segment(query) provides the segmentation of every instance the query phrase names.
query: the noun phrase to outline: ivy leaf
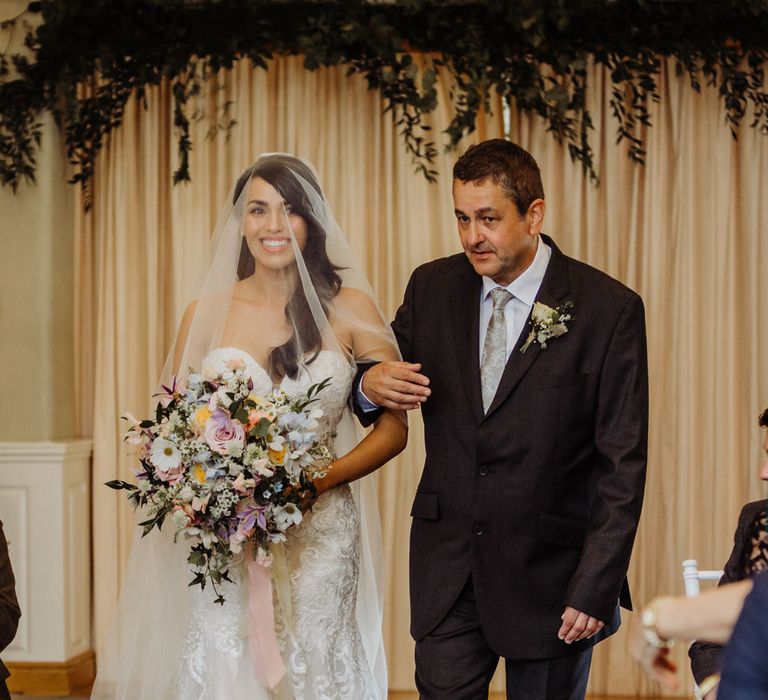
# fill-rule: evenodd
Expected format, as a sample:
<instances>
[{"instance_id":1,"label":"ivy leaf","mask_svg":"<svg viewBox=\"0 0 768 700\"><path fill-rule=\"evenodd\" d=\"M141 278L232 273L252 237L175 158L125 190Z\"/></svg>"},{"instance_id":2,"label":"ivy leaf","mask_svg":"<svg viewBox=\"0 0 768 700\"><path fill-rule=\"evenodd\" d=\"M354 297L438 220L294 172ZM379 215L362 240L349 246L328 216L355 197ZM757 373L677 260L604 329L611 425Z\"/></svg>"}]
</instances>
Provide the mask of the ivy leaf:
<instances>
[{"instance_id":1,"label":"ivy leaf","mask_svg":"<svg viewBox=\"0 0 768 700\"><path fill-rule=\"evenodd\" d=\"M265 438L269 434L269 429L272 423L269 419L265 418L261 418L258 423L251 428L249 432L250 436L256 439Z\"/></svg>"},{"instance_id":2,"label":"ivy leaf","mask_svg":"<svg viewBox=\"0 0 768 700\"><path fill-rule=\"evenodd\" d=\"M124 490L135 491L139 489L136 485L120 480L111 480L105 483L105 485L113 489L118 490Z\"/></svg>"},{"instance_id":3,"label":"ivy leaf","mask_svg":"<svg viewBox=\"0 0 768 700\"><path fill-rule=\"evenodd\" d=\"M187 561L191 564L195 566L204 566L206 562L206 557L205 553L195 548L191 551Z\"/></svg>"}]
</instances>

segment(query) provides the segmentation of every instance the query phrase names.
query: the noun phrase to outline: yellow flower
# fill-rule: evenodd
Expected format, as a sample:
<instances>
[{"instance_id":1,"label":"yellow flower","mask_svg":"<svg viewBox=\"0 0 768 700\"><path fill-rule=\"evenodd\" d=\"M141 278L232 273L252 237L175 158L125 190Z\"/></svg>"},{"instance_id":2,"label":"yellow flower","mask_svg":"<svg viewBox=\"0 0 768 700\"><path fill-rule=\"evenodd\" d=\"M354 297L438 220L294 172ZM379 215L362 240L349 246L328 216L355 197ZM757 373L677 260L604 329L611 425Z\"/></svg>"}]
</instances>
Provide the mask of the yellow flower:
<instances>
[{"instance_id":1,"label":"yellow flower","mask_svg":"<svg viewBox=\"0 0 768 700\"><path fill-rule=\"evenodd\" d=\"M212 414L211 410L207 405L203 405L196 409L193 419L199 431L204 428L205 424L210 418Z\"/></svg>"},{"instance_id":2,"label":"yellow flower","mask_svg":"<svg viewBox=\"0 0 768 700\"><path fill-rule=\"evenodd\" d=\"M278 451L271 449L268 450L270 461L274 464L278 465L282 465L285 459L286 451L285 446L282 449Z\"/></svg>"},{"instance_id":3,"label":"yellow flower","mask_svg":"<svg viewBox=\"0 0 768 700\"><path fill-rule=\"evenodd\" d=\"M206 470L203 464L197 463L192 467L191 474L194 479L199 483L205 483L207 477Z\"/></svg>"}]
</instances>

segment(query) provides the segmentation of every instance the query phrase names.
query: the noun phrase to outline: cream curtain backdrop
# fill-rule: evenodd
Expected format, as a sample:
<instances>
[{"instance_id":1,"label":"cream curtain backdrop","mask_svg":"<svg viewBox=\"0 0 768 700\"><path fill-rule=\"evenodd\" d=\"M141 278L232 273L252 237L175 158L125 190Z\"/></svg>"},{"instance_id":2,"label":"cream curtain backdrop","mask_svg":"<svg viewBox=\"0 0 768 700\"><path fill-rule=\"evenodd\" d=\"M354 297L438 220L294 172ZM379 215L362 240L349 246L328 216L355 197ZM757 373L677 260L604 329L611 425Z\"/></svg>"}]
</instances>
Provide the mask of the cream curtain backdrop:
<instances>
[{"instance_id":1,"label":"cream curtain backdrop","mask_svg":"<svg viewBox=\"0 0 768 700\"><path fill-rule=\"evenodd\" d=\"M168 88L151 91L148 111L131 102L122 127L109 138L95 173L93 211L84 215L78 206L76 233L77 416L81 434L94 437L94 600L96 641L102 638L113 611L134 528L132 514L122 498L100 485L109 479L130 477L117 417L124 412L145 413L192 282L202 265L215 216L235 176L263 151L291 151L315 163L330 202L385 311L394 314L411 270L424 261L459 251L450 195L450 169L456 155L440 153L438 186L417 176L378 94L369 92L359 77L346 78L342 68L305 72L298 57L275 60L267 73L241 64L224 76L204 106L210 115L233 99L234 130L207 140L208 119L193 123L192 183L172 187L170 180L176 159ZM548 204L547 227L561 248L623 280L642 294L647 304L652 399L649 479L644 513L630 577L637 603L661 592L681 591L680 562L689 555L714 568L725 561L740 503L759 496L757 411L768 403L768 381L757 365L768 353L768 328L760 297L760 261L766 258L768 214L759 194L768 174L768 141L745 127L735 143L724 124L716 95L711 89L699 97L667 66L662 83L664 102L655 108L646 168L629 164L622 146L615 147L604 74L595 69L590 97L595 123L596 158L602 181L598 189L589 184L538 120L512 117L511 136L534 154L542 168ZM420 474L423 446L419 416L412 413L409 450L377 474L387 564L385 627L391 688L413 688L412 644L408 635L407 555L410 502ZM598 649L590 685L592 693L649 694L654 689L639 674L628 654L624 631ZM502 134L501 108L495 101L494 116L485 119L469 142ZM431 120L437 138L450 117L443 107ZM448 84L441 83L443 106L447 103Z\"/></svg>"}]
</instances>

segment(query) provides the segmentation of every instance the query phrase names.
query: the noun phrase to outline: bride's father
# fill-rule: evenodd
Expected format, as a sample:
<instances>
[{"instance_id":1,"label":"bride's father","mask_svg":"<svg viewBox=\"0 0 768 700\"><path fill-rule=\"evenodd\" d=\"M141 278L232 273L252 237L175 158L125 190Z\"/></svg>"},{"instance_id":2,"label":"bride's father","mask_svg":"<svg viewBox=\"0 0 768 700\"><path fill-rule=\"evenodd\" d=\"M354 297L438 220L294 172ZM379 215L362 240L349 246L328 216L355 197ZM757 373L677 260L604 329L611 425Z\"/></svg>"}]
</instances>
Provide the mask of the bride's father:
<instances>
[{"instance_id":1,"label":"bride's father","mask_svg":"<svg viewBox=\"0 0 768 700\"><path fill-rule=\"evenodd\" d=\"M618 603L630 607L626 575L643 497L646 457L648 397L644 313L641 297L609 276L561 253L552 239L540 233L546 208L539 170L532 156L512 142L496 139L473 146L454 165L453 195L458 231L465 253L427 263L414 271L393 325L405 363L379 363L364 374L358 402L401 409L421 404L425 428L426 461L413 505L410 555L411 631L416 641L416 679L421 698L443 700L484 698L499 657L505 658L508 698L565 700L584 697L593 644L619 627Z\"/></svg>"}]
</instances>

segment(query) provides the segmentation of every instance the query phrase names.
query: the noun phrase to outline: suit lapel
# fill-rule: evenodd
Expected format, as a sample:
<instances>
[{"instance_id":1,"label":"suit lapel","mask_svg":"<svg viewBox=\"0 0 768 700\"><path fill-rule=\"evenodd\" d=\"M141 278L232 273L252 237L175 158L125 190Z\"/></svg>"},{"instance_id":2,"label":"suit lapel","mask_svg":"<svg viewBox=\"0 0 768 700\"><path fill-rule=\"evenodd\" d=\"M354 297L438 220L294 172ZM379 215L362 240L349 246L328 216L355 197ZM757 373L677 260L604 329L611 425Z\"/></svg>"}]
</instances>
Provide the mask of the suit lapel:
<instances>
[{"instance_id":1,"label":"suit lapel","mask_svg":"<svg viewBox=\"0 0 768 700\"><path fill-rule=\"evenodd\" d=\"M529 335L530 329L530 315L507 362L496 393L485 418L491 415L509 395L542 352L540 345L533 342L523 354L520 349ZM551 238L542 234L542 239L553 251L539 291L536 300L553 308L561 304L569 292L568 260L555 245Z\"/></svg>"},{"instance_id":2,"label":"suit lapel","mask_svg":"<svg viewBox=\"0 0 768 700\"><path fill-rule=\"evenodd\" d=\"M466 267L458 283L451 292L454 338L459 365L458 369L469 404L478 423L483 415L479 362L479 318L482 283L481 278L474 271L465 259Z\"/></svg>"}]
</instances>

